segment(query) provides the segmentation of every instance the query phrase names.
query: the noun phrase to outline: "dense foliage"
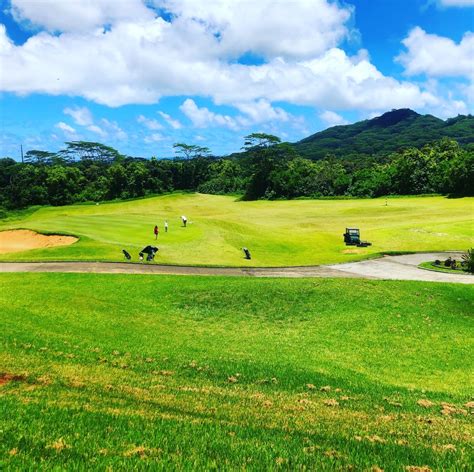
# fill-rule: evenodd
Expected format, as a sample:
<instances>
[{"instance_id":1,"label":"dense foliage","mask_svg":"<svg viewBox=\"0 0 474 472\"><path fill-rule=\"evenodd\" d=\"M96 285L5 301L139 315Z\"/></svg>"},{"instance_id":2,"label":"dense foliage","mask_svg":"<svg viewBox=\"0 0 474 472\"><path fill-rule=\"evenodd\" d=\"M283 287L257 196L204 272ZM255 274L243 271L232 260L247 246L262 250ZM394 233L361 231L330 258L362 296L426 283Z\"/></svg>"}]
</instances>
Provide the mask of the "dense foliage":
<instances>
[{"instance_id":1,"label":"dense foliage","mask_svg":"<svg viewBox=\"0 0 474 472\"><path fill-rule=\"evenodd\" d=\"M366 158L350 155L338 157L334 154L326 154L323 159L311 160L301 156L294 145L280 142L278 137L262 133L255 133L246 137L243 154L220 158L211 156L208 148L178 143L174 146L179 157L175 159L147 159L124 156L114 149L99 143L78 141L66 143L66 148L56 153L40 150L27 151L23 164L8 158L0 159L0 208L21 208L31 205L63 205L78 202L133 198L178 190L186 190L214 194L242 193L247 200L285 198L337 196L375 197L392 194L414 195L430 193L474 195L474 149L461 145L455 140L444 138L422 147L408 147L380 158L374 155ZM386 115L370 121L387 119Z\"/></svg>"},{"instance_id":2,"label":"dense foliage","mask_svg":"<svg viewBox=\"0 0 474 472\"><path fill-rule=\"evenodd\" d=\"M467 271L471 273L474 273L474 248L470 248L462 257L462 260L464 264Z\"/></svg>"}]
</instances>

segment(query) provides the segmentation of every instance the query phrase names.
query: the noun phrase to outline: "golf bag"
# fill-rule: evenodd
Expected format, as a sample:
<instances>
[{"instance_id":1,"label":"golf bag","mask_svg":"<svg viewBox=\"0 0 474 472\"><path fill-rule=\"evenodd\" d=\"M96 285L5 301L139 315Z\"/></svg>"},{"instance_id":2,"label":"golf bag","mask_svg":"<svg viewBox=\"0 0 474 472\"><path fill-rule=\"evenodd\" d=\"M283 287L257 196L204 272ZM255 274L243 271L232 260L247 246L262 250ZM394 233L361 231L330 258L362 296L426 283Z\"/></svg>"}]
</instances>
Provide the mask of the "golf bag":
<instances>
[{"instance_id":1,"label":"golf bag","mask_svg":"<svg viewBox=\"0 0 474 472\"><path fill-rule=\"evenodd\" d=\"M149 262L153 261L155 256L159 249L158 247L154 246L147 246L139 253L140 259L142 261L145 253L147 256L145 261Z\"/></svg>"},{"instance_id":2,"label":"golf bag","mask_svg":"<svg viewBox=\"0 0 474 472\"><path fill-rule=\"evenodd\" d=\"M249 260L251 259L251 255L249 250L247 249L249 248L243 247L242 250L243 250L245 259Z\"/></svg>"},{"instance_id":3,"label":"golf bag","mask_svg":"<svg viewBox=\"0 0 474 472\"><path fill-rule=\"evenodd\" d=\"M127 260L131 260L131 256L124 248L122 251L124 255Z\"/></svg>"}]
</instances>

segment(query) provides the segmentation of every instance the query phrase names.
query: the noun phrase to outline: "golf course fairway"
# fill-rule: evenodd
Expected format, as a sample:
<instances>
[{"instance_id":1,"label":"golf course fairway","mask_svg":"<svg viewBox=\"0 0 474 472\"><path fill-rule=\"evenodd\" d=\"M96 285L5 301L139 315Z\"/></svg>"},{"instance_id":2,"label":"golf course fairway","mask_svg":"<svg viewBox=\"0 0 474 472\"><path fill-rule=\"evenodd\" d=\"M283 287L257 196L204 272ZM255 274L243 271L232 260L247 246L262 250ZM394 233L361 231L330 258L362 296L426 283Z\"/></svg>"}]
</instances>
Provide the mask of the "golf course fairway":
<instances>
[{"instance_id":1,"label":"golf course fairway","mask_svg":"<svg viewBox=\"0 0 474 472\"><path fill-rule=\"evenodd\" d=\"M243 202L235 197L180 193L123 202L55 207L44 207L3 220L0 230L15 229L27 229L45 233L66 234L79 237L79 241L73 245L53 248L39 249L0 255L1 260L83 260L114 261L123 260L122 249L132 253L132 260L137 261L139 251L148 244L157 245L160 250L154 262L171 264L238 266L293 266L345 262L363 259L382 252L399 251L426 251L465 250L473 245L474 227L473 218L474 198L449 199L444 197L406 197L381 199L265 201ZM372 246L366 248L348 247L344 245L342 235L346 227L360 227L362 239L372 242ZM252 260L244 260L241 249L244 245L250 249ZM156 242L153 233L154 225L159 225L160 233ZM181 224L181 215L187 215L188 224L185 229ZM170 230L165 234L163 226L166 219Z\"/></svg>"}]
</instances>

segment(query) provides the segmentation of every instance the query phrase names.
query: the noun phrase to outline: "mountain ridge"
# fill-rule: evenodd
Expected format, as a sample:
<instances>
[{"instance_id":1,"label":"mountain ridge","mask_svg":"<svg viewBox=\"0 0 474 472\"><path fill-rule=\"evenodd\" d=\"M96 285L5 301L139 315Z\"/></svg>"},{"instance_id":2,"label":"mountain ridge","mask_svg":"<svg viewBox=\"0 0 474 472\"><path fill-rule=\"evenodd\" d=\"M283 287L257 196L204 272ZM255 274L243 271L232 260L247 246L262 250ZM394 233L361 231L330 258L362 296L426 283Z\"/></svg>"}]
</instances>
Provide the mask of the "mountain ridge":
<instances>
[{"instance_id":1,"label":"mountain ridge","mask_svg":"<svg viewBox=\"0 0 474 472\"><path fill-rule=\"evenodd\" d=\"M377 156L381 157L408 147L419 147L445 137L457 140L461 146L474 149L474 115L462 115L444 120L428 114L422 115L408 108L390 110L377 117L347 125L337 125L311 135L297 142L292 144L298 153L304 157L316 160L322 159L329 154L337 157L366 156Z\"/></svg>"}]
</instances>

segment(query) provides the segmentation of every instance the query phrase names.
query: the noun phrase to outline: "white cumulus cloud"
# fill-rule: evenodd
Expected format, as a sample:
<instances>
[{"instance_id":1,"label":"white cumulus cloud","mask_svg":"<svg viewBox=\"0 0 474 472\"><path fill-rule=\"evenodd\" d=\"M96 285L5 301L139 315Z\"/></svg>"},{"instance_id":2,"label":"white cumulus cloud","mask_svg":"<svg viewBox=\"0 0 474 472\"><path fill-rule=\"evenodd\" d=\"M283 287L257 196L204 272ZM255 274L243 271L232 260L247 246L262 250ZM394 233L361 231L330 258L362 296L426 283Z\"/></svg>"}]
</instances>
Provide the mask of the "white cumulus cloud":
<instances>
[{"instance_id":1,"label":"white cumulus cloud","mask_svg":"<svg viewBox=\"0 0 474 472\"><path fill-rule=\"evenodd\" d=\"M227 127L231 129L237 129L238 127L237 123L231 116L214 113L205 107L198 107L194 101L194 100L187 98L180 107L180 109L192 122L196 127L203 128L213 125Z\"/></svg>"},{"instance_id":2,"label":"white cumulus cloud","mask_svg":"<svg viewBox=\"0 0 474 472\"><path fill-rule=\"evenodd\" d=\"M286 111L279 107L273 107L268 100L261 99L254 102L240 103L235 104L235 107L247 116L252 123L261 123L271 121L279 121L286 122L290 120L290 115Z\"/></svg>"},{"instance_id":3,"label":"white cumulus cloud","mask_svg":"<svg viewBox=\"0 0 474 472\"><path fill-rule=\"evenodd\" d=\"M268 58L280 56L295 58L306 58L313 57L338 44L350 34L346 25L352 14L352 8L323 0L260 0L256 1L244 0L208 0L204 1L188 0L155 0L156 5L169 11L177 17L178 23L183 24L198 22L204 24L210 32L219 36L219 48L227 54L239 55L249 51Z\"/></svg>"},{"instance_id":4,"label":"white cumulus cloud","mask_svg":"<svg viewBox=\"0 0 474 472\"><path fill-rule=\"evenodd\" d=\"M128 138L128 136L126 132L114 121L110 121L102 117L101 122L106 129L112 134L114 138L120 140L124 140Z\"/></svg>"},{"instance_id":5,"label":"white cumulus cloud","mask_svg":"<svg viewBox=\"0 0 474 472\"><path fill-rule=\"evenodd\" d=\"M137 118L137 122L142 124L147 128L151 130L158 130L163 129L163 127L157 120L148 118L143 115L139 115Z\"/></svg>"},{"instance_id":6,"label":"white cumulus cloud","mask_svg":"<svg viewBox=\"0 0 474 472\"><path fill-rule=\"evenodd\" d=\"M402 41L407 50L396 58L405 68L405 72L409 75L426 74L429 76L459 76L474 77L474 33L470 32L466 32L458 45L449 38L427 33L419 26L409 32L409 36Z\"/></svg>"},{"instance_id":7,"label":"white cumulus cloud","mask_svg":"<svg viewBox=\"0 0 474 472\"><path fill-rule=\"evenodd\" d=\"M79 3L84 11L78 12L78 23L86 15L81 28L62 20L63 24L54 25L49 23L57 20L44 18L33 0L14 0L13 7L24 17L51 30L62 30L61 35L42 31L32 36L23 45L14 45L7 36L4 28L0 26L0 64L9 73L0 75L0 90L24 95L31 93L78 96L112 107L128 104L155 104L164 96L210 97L217 105L236 106L242 114L239 119L257 123L265 121L284 121L291 118L284 110L271 104L279 102L313 106L324 110L337 109L377 110L403 107L426 108L439 102L439 98L415 83L397 80L380 72L371 62L365 50L351 57L337 46L351 33L347 26L352 13L351 8L325 0L258 0L213 0L202 2L190 0L154 0L155 6L168 11L170 16L154 18L155 12L138 0L124 2L129 15L120 12L115 1L85 1ZM211 122L229 127L243 125L231 116L218 114L189 103L183 109L195 118L193 123ZM248 51L264 59L254 65L246 65L235 60ZM161 111L160 116L174 129L181 129L181 122ZM69 4L73 13L79 1L55 2L62 9ZM46 6L54 0L44 0Z\"/></svg>"},{"instance_id":8,"label":"white cumulus cloud","mask_svg":"<svg viewBox=\"0 0 474 472\"><path fill-rule=\"evenodd\" d=\"M84 31L125 20L137 20L152 19L154 15L152 11L146 8L142 0L60 0L11 0L11 8L14 18L18 21L27 21L34 25L39 26L51 31L71 31L75 32Z\"/></svg>"},{"instance_id":9,"label":"white cumulus cloud","mask_svg":"<svg viewBox=\"0 0 474 472\"><path fill-rule=\"evenodd\" d=\"M77 130L72 127L64 122L60 121L54 126L59 129L63 132L67 139L74 140L78 139L78 136L76 131Z\"/></svg>"},{"instance_id":10,"label":"white cumulus cloud","mask_svg":"<svg viewBox=\"0 0 474 472\"><path fill-rule=\"evenodd\" d=\"M68 107L63 110L64 114L71 116L75 124L79 125L85 129L94 133L105 139L111 135L116 139L123 140L127 138L127 135L115 121L111 121L104 118L100 120L100 126L96 123L90 110L86 107L81 107L78 106L70 108Z\"/></svg>"},{"instance_id":11,"label":"white cumulus cloud","mask_svg":"<svg viewBox=\"0 0 474 472\"><path fill-rule=\"evenodd\" d=\"M175 119L165 112L159 111L158 113L168 124L168 125L174 129L181 129L182 127L182 125L179 120Z\"/></svg>"},{"instance_id":12,"label":"white cumulus cloud","mask_svg":"<svg viewBox=\"0 0 474 472\"><path fill-rule=\"evenodd\" d=\"M345 119L340 115L335 112L328 110L321 112L319 115L320 118L326 125L331 126L348 124L348 121Z\"/></svg>"},{"instance_id":13,"label":"white cumulus cloud","mask_svg":"<svg viewBox=\"0 0 474 472\"><path fill-rule=\"evenodd\" d=\"M81 126L88 126L92 125L94 121L92 115L90 111L87 107L76 107L72 108L66 108L63 110L64 114L68 115L72 117L75 123Z\"/></svg>"},{"instance_id":14,"label":"white cumulus cloud","mask_svg":"<svg viewBox=\"0 0 474 472\"><path fill-rule=\"evenodd\" d=\"M89 125L91 126L87 126L87 129L92 132L98 134L100 137L105 138L108 136L108 133L98 126L96 125Z\"/></svg>"},{"instance_id":15,"label":"white cumulus cloud","mask_svg":"<svg viewBox=\"0 0 474 472\"><path fill-rule=\"evenodd\" d=\"M148 144L162 141L166 139L162 134L158 133L152 133L151 135L147 136L144 138L144 142Z\"/></svg>"}]
</instances>

